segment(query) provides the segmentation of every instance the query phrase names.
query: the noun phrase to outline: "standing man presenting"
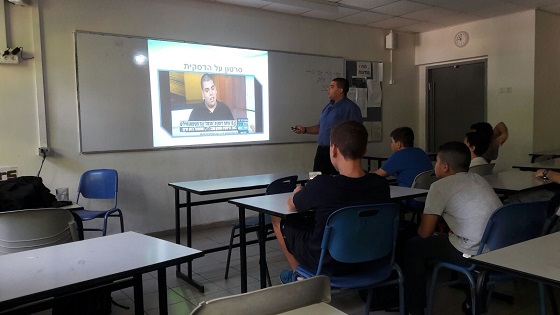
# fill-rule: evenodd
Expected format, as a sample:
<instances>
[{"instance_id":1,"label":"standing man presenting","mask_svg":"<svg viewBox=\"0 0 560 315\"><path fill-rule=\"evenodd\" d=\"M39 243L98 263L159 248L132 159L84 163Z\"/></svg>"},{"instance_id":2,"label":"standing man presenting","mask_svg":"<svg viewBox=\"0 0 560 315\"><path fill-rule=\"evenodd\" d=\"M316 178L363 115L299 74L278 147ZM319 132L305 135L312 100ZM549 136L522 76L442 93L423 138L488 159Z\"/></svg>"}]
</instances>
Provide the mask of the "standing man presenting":
<instances>
[{"instance_id":1,"label":"standing man presenting","mask_svg":"<svg viewBox=\"0 0 560 315\"><path fill-rule=\"evenodd\" d=\"M304 127L300 125L296 125L293 129L293 132L299 134L318 134L318 145L314 162L313 171L319 171L323 174L338 174L338 172L331 163L329 150L330 142L330 132L333 127L340 123L350 120L362 122L362 117L360 109L354 102L347 98L347 94L349 90L349 84L347 80L343 78L335 78L330 83L328 90L328 95L331 101L323 108L318 125Z\"/></svg>"}]
</instances>

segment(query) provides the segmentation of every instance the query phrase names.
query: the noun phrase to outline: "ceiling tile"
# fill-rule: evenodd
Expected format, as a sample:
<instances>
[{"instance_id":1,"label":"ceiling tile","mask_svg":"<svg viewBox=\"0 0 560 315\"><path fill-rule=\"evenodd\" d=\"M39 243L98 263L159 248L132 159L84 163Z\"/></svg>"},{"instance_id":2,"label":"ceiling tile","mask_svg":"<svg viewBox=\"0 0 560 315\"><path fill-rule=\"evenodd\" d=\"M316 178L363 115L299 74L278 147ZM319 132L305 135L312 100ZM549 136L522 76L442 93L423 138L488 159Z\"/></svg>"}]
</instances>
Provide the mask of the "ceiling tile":
<instances>
[{"instance_id":1,"label":"ceiling tile","mask_svg":"<svg viewBox=\"0 0 560 315\"><path fill-rule=\"evenodd\" d=\"M372 12L362 11L362 12L345 17L338 19L337 20L337 21L354 24L364 25L390 18L392 16L389 16Z\"/></svg>"},{"instance_id":2,"label":"ceiling tile","mask_svg":"<svg viewBox=\"0 0 560 315\"><path fill-rule=\"evenodd\" d=\"M421 23L421 21L412 20L399 17L394 17L389 19L388 19L370 24L368 24L368 26L385 29L389 30L391 29L395 29L406 26L414 24Z\"/></svg>"},{"instance_id":3,"label":"ceiling tile","mask_svg":"<svg viewBox=\"0 0 560 315\"><path fill-rule=\"evenodd\" d=\"M350 9L342 7L339 7L338 13L315 10L309 11L302 14L301 15L303 16L322 19L333 20L339 19L353 14L355 14L361 12L355 9Z\"/></svg>"},{"instance_id":4,"label":"ceiling tile","mask_svg":"<svg viewBox=\"0 0 560 315\"><path fill-rule=\"evenodd\" d=\"M541 6L554 5L558 5L560 1L556 0L507 0L505 1L513 3L529 8L533 8L533 9Z\"/></svg>"},{"instance_id":5,"label":"ceiling tile","mask_svg":"<svg viewBox=\"0 0 560 315\"><path fill-rule=\"evenodd\" d=\"M271 4L265 6L260 9L262 9L270 11L278 12L297 15L310 11L310 9L296 6L280 4L275 3L271 3Z\"/></svg>"},{"instance_id":6,"label":"ceiling tile","mask_svg":"<svg viewBox=\"0 0 560 315\"><path fill-rule=\"evenodd\" d=\"M436 18L428 22L430 22L435 23L444 26L450 26L464 24L470 22L475 21L480 19L480 17L474 15L466 14L455 14L457 15L452 15Z\"/></svg>"},{"instance_id":7,"label":"ceiling tile","mask_svg":"<svg viewBox=\"0 0 560 315\"><path fill-rule=\"evenodd\" d=\"M270 4L270 2L258 0L216 0L216 2L218 2L236 5L249 7L260 8L269 4Z\"/></svg>"},{"instance_id":8,"label":"ceiling tile","mask_svg":"<svg viewBox=\"0 0 560 315\"><path fill-rule=\"evenodd\" d=\"M544 11L555 13L560 13L560 4L556 4L558 5L547 6L542 8L543 12Z\"/></svg>"},{"instance_id":9,"label":"ceiling tile","mask_svg":"<svg viewBox=\"0 0 560 315\"><path fill-rule=\"evenodd\" d=\"M398 16L430 8L430 6L425 4L404 0L399 1L395 2L389 4L372 9L371 11L388 15Z\"/></svg>"},{"instance_id":10,"label":"ceiling tile","mask_svg":"<svg viewBox=\"0 0 560 315\"><path fill-rule=\"evenodd\" d=\"M470 11L469 13L482 17L492 17L509 14L517 12L529 10L527 8L522 6L510 3L505 3L505 2L500 4L484 7L486 8L477 8Z\"/></svg>"},{"instance_id":11,"label":"ceiling tile","mask_svg":"<svg viewBox=\"0 0 560 315\"><path fill-rule=\"evenodd\" d=\"M343 5L353 6L354 7L363 8L367 10L377 7L385 5L391 3L399 1L400 0L342 0L338 2Z\"/></svg>"},{"instance_id":12,"label":"ceiling tile","mask_svg":"<svg viewBox=\"0 0 560 315\"><path fill-rule=\"evenodd\" d=\"M457 13L459 12L455 11L434 7L418 11L411 13L403 15L400 17L421 21L430 21L437 17L442 17L459 14Z\"/></svg>"}]
</instances>

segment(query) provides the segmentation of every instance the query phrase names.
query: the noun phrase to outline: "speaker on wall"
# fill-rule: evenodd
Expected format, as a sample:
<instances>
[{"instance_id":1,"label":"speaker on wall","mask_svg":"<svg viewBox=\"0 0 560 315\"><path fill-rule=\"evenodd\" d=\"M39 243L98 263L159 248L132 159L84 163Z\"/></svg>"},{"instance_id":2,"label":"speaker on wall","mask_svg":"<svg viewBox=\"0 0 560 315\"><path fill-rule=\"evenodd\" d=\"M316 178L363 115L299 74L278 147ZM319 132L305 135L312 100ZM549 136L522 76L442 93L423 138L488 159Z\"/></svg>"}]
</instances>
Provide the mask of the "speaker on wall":
<instances>
[{"instance_id":1,"label":"speaker on wall","mask_svg":"<svg viewBox=\"0 0 560 315\"><path fill-rule=\"evenodd\" d=\"M385 45L386 49L391 50L396 49L397 47L397 34L392 31L391 30L387 36L386 34L385 41Z\"/></svg>"}]
</instances>

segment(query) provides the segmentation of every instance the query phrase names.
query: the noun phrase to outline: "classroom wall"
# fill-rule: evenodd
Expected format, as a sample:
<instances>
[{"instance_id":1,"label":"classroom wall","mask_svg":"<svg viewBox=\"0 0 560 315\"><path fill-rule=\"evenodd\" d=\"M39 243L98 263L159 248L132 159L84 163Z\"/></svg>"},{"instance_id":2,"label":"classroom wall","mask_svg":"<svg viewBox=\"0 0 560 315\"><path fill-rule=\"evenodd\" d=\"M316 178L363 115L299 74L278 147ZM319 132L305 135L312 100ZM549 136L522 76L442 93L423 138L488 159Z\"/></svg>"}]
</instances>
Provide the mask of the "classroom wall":
<instances>
[{"instance_id":1,"label":"classroom wall","mask_svg":"<svg viewBox=\"0 0 560 315\"><path fill-rule=\"evenodd\" d=\"M94 168L114 168L119 171L120 179L119 203L124 212L126 229L145 233L172 229L174 223L173 190L166 185L171 182L275 172L305 172L311 170L315 147L315 143L308 143L235 147L90 154L80 155L73 31L78 30L182 40L230 46L275 50L342 57L346 59L388 62L389 54L384 48L385 31L369 28L213 3L185 0L32 0L32 7L7 6L8 26L13 46L21 46L32 56L40 50L32 27L40 23L44 54L15 66L0 65L0 135L0 165L18 165L20 175L35 175L42 161L36 153L39 145L38 108L36 77L36 67L44 69L46 109L49 145L56 154L45 161L41 174L47 188L70 187L70 199L75 199L79 176L86 170ZM384 134L388 135L394 127L402 125L416 126L417 81L414 68L414 37L409 34L399 34L399 47L394 54L394 85L384 85ZM234 219L237 215L236 209L229 205L212 205L193 210L193 223L199 225ZM328 100L325 95L325 103L300 105L317 107L317 117L300 117L301 123L307 125L317 124L321 109ZM388 150L389 144L385 136L383 142L371 144L370 150ZM111 232L116 230L112 223Z\"/></svg>"},{"instance_id":2,"label":"classroom wall","mask_svg":"<svg viewBox=\"0 0 560 315\"><path fill-rule=\"evenodd\" d=\"M487 121L493 125L502 121L508 126L510 136L508 141L502 148L495 167L497 171L509 169L515 163L528 160L528 155L533 149L533 138L535 106L535 11L526 11L518 13L418 34L415 55L415 62L418 67L419 95L419 130L426 130L426 97L425 93L426 75L426 67L431 65L451 63L468 60L487 59ZM470 40L466 47L458 48L454 45L453 38L456 33L463 30L469 32ZM511 88L512 93L501 93L502 88ZM559 21L560 17L550 18Z\"/></svg>"},{"instance_id":3,"label":"classroom wall","mask_svg":"<svg viewBox=\"0 0 560 315\"><path fill-rule=\"evenodd\" d=\"M534 133L533 138L535 151L558 150L560 147L560 137L558 137L558 119L560 116L560 44L558 37L557 30L560 29L560 16L544 12L536 11L535 66L535 87L534 110Z\"/></svg>"}]
</instances>

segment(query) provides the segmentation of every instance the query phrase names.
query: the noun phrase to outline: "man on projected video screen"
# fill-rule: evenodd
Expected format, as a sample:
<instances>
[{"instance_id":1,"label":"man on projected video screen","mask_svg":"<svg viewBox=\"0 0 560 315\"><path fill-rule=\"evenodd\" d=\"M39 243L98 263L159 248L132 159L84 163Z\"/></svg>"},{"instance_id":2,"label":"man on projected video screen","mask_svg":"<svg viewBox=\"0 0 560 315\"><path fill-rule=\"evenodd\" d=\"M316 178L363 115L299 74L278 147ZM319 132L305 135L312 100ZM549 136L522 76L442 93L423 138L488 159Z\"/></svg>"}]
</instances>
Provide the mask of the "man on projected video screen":
<instances>
[{"instance_id":1,"label":"man on projected video screen","mask_svg":"<svg viewBox=\"0 0 560 315\"><path fill-rule=\"evenodd\" d=\"M227 105L217 100L217 90L213 79L208 73L201 76L201 85L203 102L199 104L195 105L189 117L189 121L209 121L230 120L234 120L231 110Z\"/></svg>"},{"instance_id":2,"label":"man on projected video screen","mask_svg":"<svg viewBox=\"0 0 560 315\"><path fill-rule=\"evenodd\" d=\"M362 116L360 108L354 102L347 98L347 94L349 90L349 84L347 80L343 78L335 78L330 83L328 90L328 94L330 101L323 109L318 125L304 127L298 124L293 128L293 132L299 134L318 134L318 146L314 162L313 171L319 171L323 174L338 174L338 172L331 163L329 150L330 146L330 134L331 128L344 121L353 120L362 122Z\"/></svg>"}]
</instances>

